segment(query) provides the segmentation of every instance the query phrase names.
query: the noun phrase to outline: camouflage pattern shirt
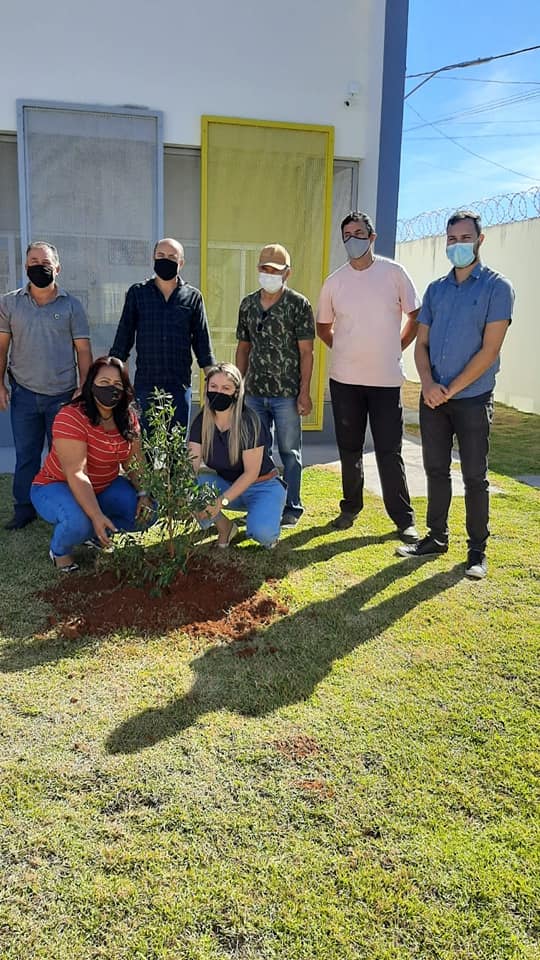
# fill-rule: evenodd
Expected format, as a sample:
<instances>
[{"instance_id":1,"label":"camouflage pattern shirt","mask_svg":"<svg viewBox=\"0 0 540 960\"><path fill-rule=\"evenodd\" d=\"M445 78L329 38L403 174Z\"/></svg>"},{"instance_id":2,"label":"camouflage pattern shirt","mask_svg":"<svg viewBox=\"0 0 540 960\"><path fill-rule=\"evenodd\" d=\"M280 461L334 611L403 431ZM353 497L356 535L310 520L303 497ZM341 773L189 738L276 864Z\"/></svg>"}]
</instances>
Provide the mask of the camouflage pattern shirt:
<instances>
[{"instance_id":1,"label":"camouflage pattern shirt","mask_svg":"<svg viewBox=\"0 0 540 960\"><path fill-rule=\"evenodd\" d=\"M313 340L315 335L314 317L310 302L301 294L286 287L280 299L266 311L261 306L259 290L245 297L240 304L236 336L239 341L249 342L251 346L245 384L246 393L254 396L265 397L297 397L300 389L300 358L298 340Z\"/></svg>"}]
</instances>

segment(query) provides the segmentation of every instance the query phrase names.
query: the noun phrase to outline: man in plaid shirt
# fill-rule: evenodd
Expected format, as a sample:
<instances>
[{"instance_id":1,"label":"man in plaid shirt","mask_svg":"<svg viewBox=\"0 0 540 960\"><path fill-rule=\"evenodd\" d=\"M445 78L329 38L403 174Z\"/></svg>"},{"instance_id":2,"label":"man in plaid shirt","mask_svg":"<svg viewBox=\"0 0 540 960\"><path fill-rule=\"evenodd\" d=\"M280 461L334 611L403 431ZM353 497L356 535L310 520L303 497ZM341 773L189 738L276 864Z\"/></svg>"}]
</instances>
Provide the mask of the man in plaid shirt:
<instances>
[{"instance_id":1,"label":"man in plaid shirt","mask_svg":"<svg viewBox=\"0 0 540 960\"><path fill-rule=\"evenodd\" d=\"M147 426L145 415L155 387L165 390L172 395L175 408L175 421L186 428L190 419L192 351L200 368L205 370L215 363L203 298L199 290L184 281L180 274L184 261L184 251L181 243L171 238L159 240L154 249L154 276L130 287L127 292L125 303L110 354L126 361L135 343L137 353L134 386L142 411L141 425Z\"/></svg>"}]
</instances>

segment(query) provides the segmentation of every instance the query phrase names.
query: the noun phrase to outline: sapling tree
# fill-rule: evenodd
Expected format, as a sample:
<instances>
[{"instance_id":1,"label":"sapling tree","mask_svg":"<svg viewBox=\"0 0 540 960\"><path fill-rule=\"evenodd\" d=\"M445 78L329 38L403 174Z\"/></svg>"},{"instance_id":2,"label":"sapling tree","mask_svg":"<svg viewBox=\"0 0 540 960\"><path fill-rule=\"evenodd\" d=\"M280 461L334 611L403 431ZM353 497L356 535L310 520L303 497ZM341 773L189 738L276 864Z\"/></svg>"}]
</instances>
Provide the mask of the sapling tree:
<instances>
[{"instance_id":1,"label":"sapling tree","mask_svg":"<svg viewBox=\"0 0 540 960\"><path fill-rule=\"evenodd\" d=\"M136 471L139 485L155 503L151 514L141 518L143 524L152 523L151 543L148 547L140 535L122 534L115 538L114 565L136 579L150 580L159 588L165 587L172 581L178 570L184 570L195 545L201 534L195 515L215 500L219 492L210 484L198 485L186 442L186 429L173 423L174 409L171 395L155 387L152 401L147 412L148 431L142 431L141 442L143 455Z\"/></svg>"}]
</instances>

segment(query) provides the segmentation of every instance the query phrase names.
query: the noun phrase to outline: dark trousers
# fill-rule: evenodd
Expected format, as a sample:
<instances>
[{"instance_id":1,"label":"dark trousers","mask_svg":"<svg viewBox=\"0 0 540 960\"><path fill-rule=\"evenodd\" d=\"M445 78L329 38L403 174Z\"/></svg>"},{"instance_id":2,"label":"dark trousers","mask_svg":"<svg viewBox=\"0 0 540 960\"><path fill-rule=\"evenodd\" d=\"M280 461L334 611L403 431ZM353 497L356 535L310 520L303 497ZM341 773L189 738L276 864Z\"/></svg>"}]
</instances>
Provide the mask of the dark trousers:
<instances>
[{"instance_id":1,"label":"dark trousers","mask_svg":"<svg viewBox=\"0 0 540 960\"><path fill-rule=\"evenodd\" d=\"M399 529L404 529L413 524L414 520L401 452L403 431L403 422L400 387L381 387L345 384L330 379L330 390L337 443L341 462L343 495L340 505L342 512L355 515L362 510L364 479L362 456L368 416L373 438L375 453L386 511Z\"/></svg>"},{"instance_id":2,"label":"dark trousers","mask_svg":"<svg viewBox=\"0 0 540 960\"><path fill-rule=\"evenodd\" d=\"M181 384L173 386L164 386L160 384L159 388L171 394L175 412L171 426L179 424L186 429L189 425L191 406L191 386L185 387ZM156 385L143 382L135 378L134 386L137 400L141 410L140 419L141 428L148 433L148 422L146 414L150 405L153 401L153 392Z\"/></svg>"},{"instance_id":3,"label":"dark trousers","mask_svg":"<svg viewBox=\"0 0 540 960\"><path fill-rule=\"evenodd\" d=\"M433 537L442 541L448 541L448 516L451 499L451 453L454 434L458 442L465 493L466 524L469 548L484 552L489 533L489 484L487 476L490 426L492 421L493 403L492 397L485 395L481 398L452 399L432 410L420 399L420 421L424 467L426 473L428 490L427 525Z\"/></svg>"}]
</instances>

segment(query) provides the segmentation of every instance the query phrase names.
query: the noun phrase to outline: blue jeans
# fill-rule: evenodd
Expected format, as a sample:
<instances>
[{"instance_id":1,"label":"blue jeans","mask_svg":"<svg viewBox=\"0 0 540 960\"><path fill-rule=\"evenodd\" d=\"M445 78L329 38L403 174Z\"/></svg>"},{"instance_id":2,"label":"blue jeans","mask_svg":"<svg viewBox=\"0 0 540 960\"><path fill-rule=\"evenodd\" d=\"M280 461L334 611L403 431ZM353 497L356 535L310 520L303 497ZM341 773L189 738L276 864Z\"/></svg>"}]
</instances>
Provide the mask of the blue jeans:
<instances>
[{"instance_id":1,"label":"blue jeans","mask_svg":"<svg viewBox=\"0 0 540 960\"><path fill-rule=\"evenodd\" d=\"M50 545L51 550L55 556L64 556L72 553L74 547L95 535L91 520L77 502L66 481L42 485L34 484L31 489L32 502L39 516L48 522L55 525ZM135 516L137 504L137 493L129 481L124 477L117 477L104 491L96 495L101 510L112 522L118 530L131 531L142 528L136 525Z\"/></svg>"},{"instance_id":2,"label":"blue jeans","mask_svg":"<svg viewBox=\"0 0 540 960\"><path fill-rule=\"evenodd\" d=\"M303 512L300 490L301 484L302 460L302 437L301 418L297 411L296 398L269 397L262 397L249 395L245 397L247 405L256 412L271 434L273 425L280 457L284 468L283 478L287 485L286 512L291 513L300 518Z\"/></svg>"},{"instance_id":3,"label":"blue jeans","mask_svg":"<svg viewBox=\"0 0 540 960\"><path fill-rule=\"evenodd\" d=\"M247 519L246 528L247 536L264 546L268 546L278 539L280 532L280 525L286 494L283 484L277 477L253 484L239 497L230 502L228 509L236 511L247 510ZM221 494L231 486L230 482L225 480L218 475L204 474L199 474L197 479L200 486L206 483L211 484L218 488ZM206 529L215 523L215 519L199 520L202 529Z\"/></svg>"},{"instance_id":4,"label":"blue jeans","mask_svg":"<svg viewBox=\"0 0 540 960\"><path fill-rule=\"evenodd\" d=\"M61 406L71 399L74 391L52 396L36 393L20 385L10 376L11 395L10 404L11 421L16 453L16 462L13 480L14 513L17 520L24 520L35 517L35 511L30 499L30 490L34 477L41 467L41 455L46 436L50 450L52 443L52 423Z\"/></svg>"},{"instance_id":5,"label":"blue jeans","mask_svg":"<svg viewBox=\"0 0 540 960\"><path fill-rule=\"evenodd\" d=\"M191 408L191 397L192 391L190 386L185 387L181 384L178 386L172 387L159 385L159 388L172 395L175 413L171 426L177 423L186 429L189 423ZM146 418L146 413L153 400L152 395L156 385L143 383L136 379L134 385L137 401L141 408L141 414L140 421L142 429L148 432L148 422Z\"/></svg>"}]
</instances>

